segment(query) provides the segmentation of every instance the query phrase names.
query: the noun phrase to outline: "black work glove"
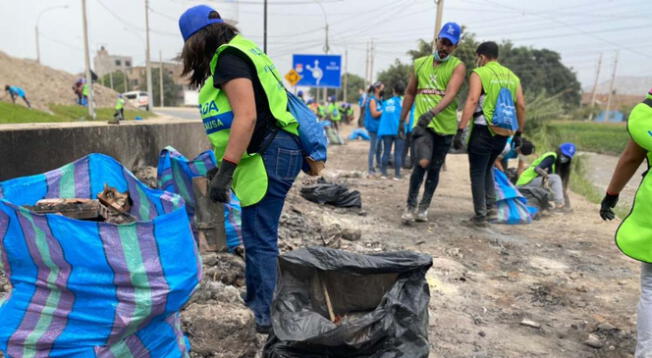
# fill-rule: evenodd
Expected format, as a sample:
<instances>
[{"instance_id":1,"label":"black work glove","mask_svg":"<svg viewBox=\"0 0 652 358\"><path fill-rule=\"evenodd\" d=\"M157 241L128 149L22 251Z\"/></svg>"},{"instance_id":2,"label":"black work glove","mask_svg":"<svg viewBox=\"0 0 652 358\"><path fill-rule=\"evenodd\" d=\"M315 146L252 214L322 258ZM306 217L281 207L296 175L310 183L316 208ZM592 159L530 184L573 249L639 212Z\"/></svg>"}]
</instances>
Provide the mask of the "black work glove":
<instances>
[{"instance_id":1,"label":"black work glove","mask_svg":"<svg viewBox=\"0 0 652 358\"><path fill-rule=\"evenodd\" d=\"M226 160L222 160L221 164L216 175L212 179L210 183L209 194L211 199L215 202L227 203L230 199L230 191L233 174L238 164L236 164Z\"/></svg>"},{"instance_id":2,"label":"black work glove","mask_svg":"<svg viewBox=\"0 0 652 358\"><path fill-rule=\"evenodd\" d=\"M457 132L453 140L453 147L455 150L459 150L463 149L464 145L462 135L463 137L464 129L458 128Z\"/></svg>"},{"instance_id":3,"label":"black work glove","mask_svg":"<svg viewBox=\"0 0 652 358\"><path fill-rule=\"evenodd\" d=\"M606 194L601 203L600 214L601 218L606 221L607 220L612 220L615 218L615 214L613 210L617 203L619 198L618 194L614 195L607 193Z\"/></svg>"},{"instance_id":4,"label":"black work glove","mask_svg":"<svg viewBox=\"0 0 652 358\"><path fill-rule=\"evenodd\" d=\"M517 131L514 135L513 140L512 139L515 148L517 148L521 146L522 144L522 133L521 131Z\"/></svg>"},{"instance_id":5,"label":"black work glove","mask_svg":"<svg viewBox=\"0 0 652 358\"><path fill-rule=\"evenodd\" d=\"M435 115L432 111L427 111L426 113L422 114L419 118L418 122L418 126L425 129L431 122Z\"/></svg>"}]
</instances>

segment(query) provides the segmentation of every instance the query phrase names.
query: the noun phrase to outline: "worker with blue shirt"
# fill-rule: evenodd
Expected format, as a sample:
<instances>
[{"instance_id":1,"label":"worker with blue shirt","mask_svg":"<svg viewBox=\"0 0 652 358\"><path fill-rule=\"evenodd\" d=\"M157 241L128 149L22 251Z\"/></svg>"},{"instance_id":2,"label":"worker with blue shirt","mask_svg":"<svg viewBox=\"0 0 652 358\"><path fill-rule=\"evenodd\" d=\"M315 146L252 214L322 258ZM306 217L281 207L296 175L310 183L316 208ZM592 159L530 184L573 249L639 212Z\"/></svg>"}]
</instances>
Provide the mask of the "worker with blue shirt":
<instances>
[{"instance_id":1,"label":"worker with blue shirt","mask_svg":"<svg viewBox=\"0 0 652 358\"><path fill-rule=\"evenodd\" d=\"M531 155L535 150L534 144L530 141L524 138L520 139L520 143L516 143L513 137L509 137L503 151L498 157L494 163L495 167L503 172L504 172L514 183L527 167L524 157ZM518 159L518 164L515 171L511 170L510 169L508 164L510 159ZM515 174L515 178L512 180L511 172Z\"/></svg>"},{"instance_id":2,"label":"worker with blue shirt","mask_svg":"<svg viewBox=\"0 0 652 358\"><path fill-rule=\"evenodd\" d=\"M548 185L553 195L553 200L555 204L555 209L570 208L570 201L567 193L569 184L572 165L571 161L576 152L576 146L572 143L564 143L557 148L555 152L549 152L545 153L538 158L520 175L516 185L518 187L529 188L540 187Z\"/></svg>"},{"instance_id":3,"label":"worker with blue shirt","mask_svg":"<svg viewBox=\"0 0 652 358\"><path fill-rule=\"evenodd\" d=\"M12 100L12 103L15 104L16 98L17 97L19 97L23 99L26 104L28 108L32 108L30 103L26 97L25 91L21 88L16 86L5 85L5 91L9 94Z\"/></svg>"},{"instance_id":4,"label":"worker with blue shirt","mask_svg":"<svg viewBox=\"0 0 652 358\"><path fill-rule=\"evenodd\" d=\"M378 132L380 121L380 117L382 113L382 100L384 93L384 84L380 82L376 82L371 87L372 92L370 93L365 105L365 116L364 125L368 132L370 137L370 146L368 156L368 176L376 176L376 165L380 166L381 158L381 154L379 150L380 145L379 141Z\"/></svg>"},{"instance_id":5,"label":"worker with blue shirt","mask_svg":"<svg viewBox=\"0 0 652 358\"><path fill-rule=\"evenodd\" d=\"M402 96L405 90L404 84L400 81L394 85L393 92L393 97L383 102L383 110L380 119L378 134L383 143L383 151L381 165L381 178L385 179L388 177L387 170L388 165L392 148L394 145L394 167L395 171L394 180L401 180L401 174L402 158L405 133L399 133L399 125L402 106Z\"/></svg>"}]
</instances>

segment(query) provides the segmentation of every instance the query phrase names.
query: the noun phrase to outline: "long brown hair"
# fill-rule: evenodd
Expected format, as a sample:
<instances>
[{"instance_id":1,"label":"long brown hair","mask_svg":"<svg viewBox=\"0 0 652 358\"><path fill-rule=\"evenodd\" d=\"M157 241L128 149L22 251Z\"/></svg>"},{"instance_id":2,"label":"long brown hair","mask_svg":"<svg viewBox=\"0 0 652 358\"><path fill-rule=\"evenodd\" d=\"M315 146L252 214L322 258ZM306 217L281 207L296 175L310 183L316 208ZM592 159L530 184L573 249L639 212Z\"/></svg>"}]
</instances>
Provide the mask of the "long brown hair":
<instances>
[{"instance_id":1,"label":"long brown hair","mask_svg":"<svg viewBox=\"0 0 652 358\"><path fill-rule=\"evenodd\" d=\"M210 74L210 63L218 47L223 44L227 43L239 32L237 28L227 23L216 23L207 26L194 34L185 42L181 55L179 56L183 63L183 70L181 75L184 77L190 75L190 87L200 87ZM215 16L220 16L215 12Z\"/></svg>"}]
</instances>

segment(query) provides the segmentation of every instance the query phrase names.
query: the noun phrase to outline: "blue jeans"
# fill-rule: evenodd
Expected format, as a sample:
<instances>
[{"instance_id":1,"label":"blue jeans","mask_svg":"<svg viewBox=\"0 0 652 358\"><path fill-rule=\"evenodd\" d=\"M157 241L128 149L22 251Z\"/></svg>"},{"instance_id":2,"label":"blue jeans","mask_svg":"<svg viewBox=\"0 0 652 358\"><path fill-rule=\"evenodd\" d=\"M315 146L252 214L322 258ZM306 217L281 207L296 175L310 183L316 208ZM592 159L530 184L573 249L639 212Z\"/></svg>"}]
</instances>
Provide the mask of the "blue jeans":
<instances>
[{"instance_id":1,"label":"blue jeans","mask_svg":"<svg viewBox=\"0 0 652 358\"><path fill-rule=\"evenodd\" d=\"M376 165L380 165L381 161L380 143L380 139L378 136L377 132L369 132L370 140L370 147L368 157L368 173L375 173L374 157L376 160Z\"/></svg>"},{"instance_id":2,"label":"blue jeans","mask_svg":"<svg viewBox=\"0 0 652 358\"><path fill-rule=\"evenodd\" d=\"M268 178L268 187L267 192L263 199L256 204L242 208L242 231L246 257L246 267L245 272L247 292L245 304L254 312L256 323L260 325L270 325L270 309L276 282L278 247L278 225L286 196L302 167L303 157L298 138L280 129L276 136L268 147L262 154Z\"/></svg>"},{"instance_id":3,"label":"blue jeans","mask_svg":"<svg viewBox=\"0 0 652 358\"><path fill-rule=\"evenodd\" d=\"M395 134L390 136L382 136L383 146L383 151L381 168L381 172L383 176L387 176L387 169L391 152L392 144L394 147L394 161L395 177L400 179L401 175L400 174L401 170L403 154L404 140L399 138Z\"/></svg>"}]
</instances>

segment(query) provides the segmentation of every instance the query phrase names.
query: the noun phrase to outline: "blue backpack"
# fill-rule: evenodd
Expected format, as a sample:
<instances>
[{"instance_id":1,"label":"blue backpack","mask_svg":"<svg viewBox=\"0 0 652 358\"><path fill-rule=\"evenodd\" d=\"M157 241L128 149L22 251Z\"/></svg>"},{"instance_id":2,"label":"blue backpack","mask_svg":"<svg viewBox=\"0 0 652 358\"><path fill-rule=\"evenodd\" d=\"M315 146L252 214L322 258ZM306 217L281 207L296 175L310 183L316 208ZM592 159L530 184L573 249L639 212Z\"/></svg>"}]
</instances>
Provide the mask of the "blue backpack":
<instances>
[{"instance_id":1,"label":"blue backpack","mask_svg":"<svg viewBox=\"0 0 652 358\"><path fill-rule=\"evenodd\" d=\"M502 87L500 90L495 104L493 117L490 126L491 130L498 135L507 136L513 136L519 127L517 119L516 108L513 100L511 91L507 87Z\"/></svg>"}]
</instances>

